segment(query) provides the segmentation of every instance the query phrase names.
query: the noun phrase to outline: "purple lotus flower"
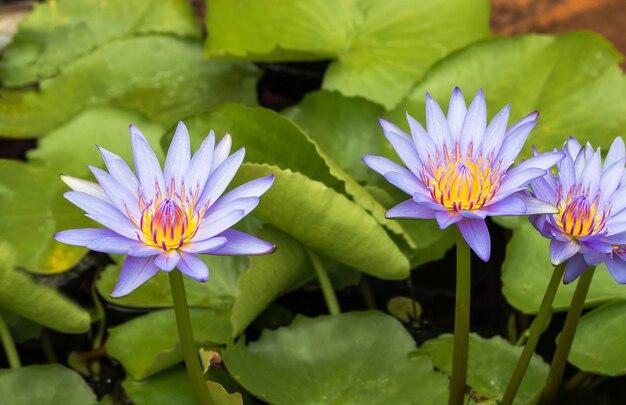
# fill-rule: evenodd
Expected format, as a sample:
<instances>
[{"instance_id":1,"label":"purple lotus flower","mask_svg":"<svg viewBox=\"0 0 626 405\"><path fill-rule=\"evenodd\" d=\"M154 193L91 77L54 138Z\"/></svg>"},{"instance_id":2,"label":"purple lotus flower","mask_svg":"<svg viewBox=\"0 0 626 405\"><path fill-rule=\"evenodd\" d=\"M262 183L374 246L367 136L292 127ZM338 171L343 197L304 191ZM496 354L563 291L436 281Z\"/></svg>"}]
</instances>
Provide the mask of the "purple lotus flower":
<instances>
[{"instance_id":1,"label":"purple lotus flower","mask_svg":"<svg viewBox=\"0 0 626 405\"><path fill-rule=\"evenodd\" d=\"M239 221L257 206L260 197L273 183L273 176L257 179L244 184L221 196L241 165L245 152L243 147L230 156L231 138L227 134L215 146L215 134L211 132L191 158L188 132L184 124L179 122L162 170L157 158L143 134L134 126L130 128L136 176L122 158L102 148L100 150L108 172L94 167L90 167L99 184L75 178L63 176L64 181L75 191L64 193L67 199L86 212L88 217L106 227L69 230L55 234L55 239L64 243L86 247L95 251L128 255L125 260L117 284L111 293L111 297L120 297L128 294L146 282L161 270L168 272L176 268L193 279L204 282L209 276L208 268L195 254L230 255L260 255L270 253L275 249L274 245L247 234L229 228Z\"/></svg>"},{"instance_id":2,"label":"purple lotus flower","mask_svg":"<svg viewBox=\"0 0 626 405\"><path fill-rule=\"evenodd\" d=\"M572 137L564 144L563 151L566 156L558 165L558 177L548 171L542 178L533 179L530 184L532 192L536 197L552 204L558 208L558 213L547 215L537 215L530 218L534 226L546 237L550 238L550 253L552 264L557 265L567 261L563 282L572 282L588 268L605 262L612 276L621 284L626 283L626 184L623 180L626 155L624 141L619 136L613 143L602 166L600 149L594 150L588 142L584 148Z\"/></svg>"},{"instance_id":3,"label":"purple lotus flower","mask_svg":"<svg viewBox=\"0 0 626 405\"><path fill-rule=\"evenodd\" d=\"M464 238L475 253L485 262L489 259L491 247L489 234L485 221L486 216L506 216L556 212L555 207L523 193L529 181L544 175L548 169L564 157L559 151L541 154L523 162L509 170L534 126L539 113L531 113L507 129L510 105L504 106L487 127L486 106L482 89L475 97L468 109L460 89L456 88L451 97L447 118L437 104L428 93L426 99L426 115L427 131L414 119L407 114L412 137L408 135L390 122L380 120L385 135L406 167L401 166L384 157L368 155L363 158L365 163L411 197L387 211L387 218L436 219L442 230L457 222Z\"/></svg>"}]
</instances>

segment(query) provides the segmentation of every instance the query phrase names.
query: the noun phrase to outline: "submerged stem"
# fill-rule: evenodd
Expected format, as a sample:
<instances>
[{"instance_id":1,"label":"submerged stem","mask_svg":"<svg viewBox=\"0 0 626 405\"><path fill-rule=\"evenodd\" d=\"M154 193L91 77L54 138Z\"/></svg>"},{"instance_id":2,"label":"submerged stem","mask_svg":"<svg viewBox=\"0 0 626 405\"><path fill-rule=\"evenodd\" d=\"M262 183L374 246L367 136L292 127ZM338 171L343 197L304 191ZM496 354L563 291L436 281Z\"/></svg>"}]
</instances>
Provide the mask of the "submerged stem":
<instances>
[{"instance_id":1,"label":"submerged stem","mask_svg":"<svg viewBox=\"0 0 626 405\"><path fill-rule=\"evenodd\" d=\"M464 399L466 383L468 357L469 335L470 303L471 275L470 261L471 257L471 252L469 247L459 230L457 228L456 247L457 258L456 281L456 293L455 316L454 339L452 374L450 388L449 405L461 405Z\"/></svg>"},{"instance_id":2,"label":"submerged stem","mask_svg":"<svg viewBox=\"0 0 626 405\"><path fill-rule=\"evenodd\" d=\"M341 313L337 298L333 287L327 272L318 256L310 250L307 251L316 273L328 310L331 315L337 315Z\"/></svg>"},{"instance_id":3,"label":"submerged stem","mask_svg":"<svg viewBox=\"0 0 626 405\"><path fill-rule=\"evenodd\" d=\"M15 345L9 329L1 313L0 314L0 339L4 348L7 359L9 364L12 369L19 368L21 367L21 362Z\"/></svg>"},{"instance_id":4,"label":"submerged stem","mask_svg":"<svg viewBox=\"0 0 626 405\"><path fill-rule=\"evenodd\" d=\"M508 385L502 400L502 405L508 405L512 404L526 371L539 339L550 316L552 303L564 274L566 263L562 263L555 268L545 293L537 315L531 326L530 333L516 367Z\"/></svg>"},{"instance_id":5,"label":"submerged stem","mask_svg":"<svg viewBox=\"0 0 626 405\"><path fill-rule=\"evenodd\" d=\"M552 362L545 389L543 393L542 400L542 404L553 404L556 400L564 371L577 326L584 304L595 269L595 267L591 267L584 272L579 280L570 305Z\"/></svg>"},{"instance_id":6,"label":"submerged stem","mask_svg":"<svg viewBox=\"0 0 626 405\"><path fill-rule=\"evenodd\" d=\"M168 273L179 335L181 345L185 364L197 401L202 405L211 405L214 403L208 389L204 379L200 361L197 353L196 344L193 335L185 290L183 282L182 273L176 269Z\"/></svg>"}]
</instances>

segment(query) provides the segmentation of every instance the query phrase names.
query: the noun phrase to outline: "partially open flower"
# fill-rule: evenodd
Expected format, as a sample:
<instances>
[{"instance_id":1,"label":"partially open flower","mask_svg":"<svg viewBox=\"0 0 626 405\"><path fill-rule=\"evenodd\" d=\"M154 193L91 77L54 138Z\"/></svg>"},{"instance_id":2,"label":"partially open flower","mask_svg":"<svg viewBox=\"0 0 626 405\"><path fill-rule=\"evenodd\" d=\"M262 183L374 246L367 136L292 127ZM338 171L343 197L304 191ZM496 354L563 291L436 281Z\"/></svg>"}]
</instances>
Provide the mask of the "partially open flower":
<instances>
[{"instance_id":1,"label":"partially open flower","mask_svg":"<svg viewBox=\"0 0 626 405\"><path fill-rule=\"evenodd\" d=\"M99 184L63 175L63 179L74 191L64 194L67 199L86 212L88 217L106 227L69 230L56 233L54 238L63 243L87 247L92 250L111 253L128 254L122 267L120 277L110 296L119 297L129 294L161 270L170 271L176 268L188 276L199 281L206 281L209 275L208 268L195 254L232 255L258 255L270 253L275 249L274 245L247 234L229 228L239 221L257 206L260 197L273 183L273 175L245 183L222 196L243 161L245 150L241 149L230 155L231 140L229 135L225 135L216 146L212 130L197 152L191 158L189 135L184 124L180 121L167 155L163 172L156 156L141 132L132 125L130 129L136 176L122 158L102 148L100 150L108 172L94 167L90 167Z\"/></svg>"},{"instance_id":2,"label":"partially open flower","mask_svg":"<svg viewBox=\"0 0 626 405\"><path fill-rule=\"evenodd\" d=\"M552 263L557 265L568 260L564 277L566 283L572 282L588 268L604 262L615 279L620 283L626 283L626 184L623 180L625 161L625 144L619 136L613 143L603 165L599 147L595 152L589 143L584 148L572 137L564 144L563 151L566 156L558 165L558 177L548 171L544 177L532 180L530 186L534 196L555 205L559 211L555 214L531 216L531 222L544 236L550 238L550 254Z\"/></svg>"},{"instance_id":3,"label":"partially open flower","mask_svg":"<svg viewBox=\"0 0 626 405\"><path fill-rule=\"evenodd\" d=\"M447 117L430 95L426 95L426 115L427 131L415 120L407 114L412 137L389 122L380 120L385 135L406 167L401 166L384 157L367 155L363 159L366 164L381 174L391 183L412 197L389 210L386 214L388 218L436 219L443 230L456 222L464 238L475 253L486 262L489 258L491 246L489 233L485 221L486 216L520 215L555 212L555 207L523 193L529 181L545 174L546 170L563 158L563 154L559 152L543 153L523 162L509 170L534 126L538 115L533 112L507 129L510 105L503 108L487 127L486 103L481 89L467 109L461 90L456 88L452 95Z\"/></svg>"}]
</instances>

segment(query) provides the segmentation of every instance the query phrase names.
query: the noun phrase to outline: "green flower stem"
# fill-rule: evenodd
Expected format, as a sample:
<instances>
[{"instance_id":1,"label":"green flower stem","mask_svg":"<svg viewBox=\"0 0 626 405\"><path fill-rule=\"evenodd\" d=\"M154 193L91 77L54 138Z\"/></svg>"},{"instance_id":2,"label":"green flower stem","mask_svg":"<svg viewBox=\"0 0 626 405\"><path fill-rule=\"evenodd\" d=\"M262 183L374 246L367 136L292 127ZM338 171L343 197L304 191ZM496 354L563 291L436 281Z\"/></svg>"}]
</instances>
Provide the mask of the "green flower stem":
<instances>
[{"instance_id":1,"label":"green flower stem","mask_svg":"<svg viewBox=\"0 0 626 405\"><path fill-rule=\"evenodd\" d=\"M327 272L318 256L310 250L307 249L308 254L316 273L328 310L331 315L339 315L341 312L335 292Z\"/></svg>"},{"instance_id":2,"label":"green flower stem","mask_svg":"<svg viewBox=\"0 0 626 405\"><path fill-rule=\"evenodd\" d=\"M512 404L526 371L539 339L551 314L551 307L565 270L566 263L562 263L555 268L536 317L530 328L530 333L528 337L522 353L519 359L515 370L510 380L502 400L502 405L508 405Z\"/></svg>"},{"instance_id":3,"label":"green flower stem","mask_svg":"<svg viewBox=\"0 0 626 405\"><path fill-rule=\"evenodd\" d=\"M182 273L176 269L168 272L177 324L184 360L189 377L191 381L196 398L199 404L204 405L211 405L214 403L204 379L200 361L197 352L195 340L193 335L185 290L183 282Z\"/></svg>"},{"instance_id":4,"label":"green flower stem","mask_svg":"<svg viewBox=\"0 0 626 405\"><path fill-rule=\"evenodd\" d=\"M16 348L9 329L1 313L0 314L0 337L9 364L12 369L21 368L21 362Z\"/></svg>"},{"instance_id":5,"label":"green flower stem","mask_svg":"<svg viewBox=\"0 0 626 405\"><path fill-rule=\"evenodd\" d=\"M456 246L457 261L456 278L456 294L455 315L454 338L452 373L450 385L449 405L459 405L463 404L465 392L468 360L469 332L470 305L471 274L470 269L471 252L459 229L457 229Z\"/></svg>"},{"instance_id":6,"label":"green flower stem","mask_svg":"<svg viewBox=\"0 0 626 405\"><path fill-rule=\"evenodd\" d=\"M578 282L566 318L552 362L545 389L543 393L542 400L542 404L552 404L556 401L563 374L566 364L577 326L594 273L596 267L591 267L583 273Z\"/></svg>"}]
</instances>

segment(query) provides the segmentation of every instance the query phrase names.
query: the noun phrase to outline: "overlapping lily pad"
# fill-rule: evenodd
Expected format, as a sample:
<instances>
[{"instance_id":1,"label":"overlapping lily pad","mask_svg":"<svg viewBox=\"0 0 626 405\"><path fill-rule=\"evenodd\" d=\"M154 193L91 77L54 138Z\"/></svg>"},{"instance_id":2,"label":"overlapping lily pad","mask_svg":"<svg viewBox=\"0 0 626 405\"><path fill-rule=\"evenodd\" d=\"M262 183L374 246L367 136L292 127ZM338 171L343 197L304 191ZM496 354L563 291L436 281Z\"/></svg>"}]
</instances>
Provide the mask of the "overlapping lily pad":
<instances>
[{"instance_id":1,"label":"overlapping lily pad","mask_svg":"<svg viewBox=\"0 0 626 405\"><path fill-rule=\"evenodd\" d=\"M226 349L223 354L227 368L239 383L256 396L268 402L278 404L311 403L370 403L374 397L390 403L411 403L419 399L420 404L440 404L446 402L448 381L446 377L433 370L429 356L408 356L415 348L415 342L398 321L391 317L378 312L363 312L313 318L297 317L290 326L273 331L265 331L259 340L246 346L243 339Z\"/></svg>"},{"instance_id":2,"label":"overlapping lily pad","mask_svg":"<svg viewBox=\"0 0 626 405\"><path fill-rule=\"evenodd\" d=\"M626 342L623 335L626 322L626 300L620 300L608 303L593 310L583 316L580 320L572 346L568 361L580 369L590 373L611 376L621 376L626 374Z\"/></svg>"},{"instance_id":3,"label":"overlapping lily pad","mask_svg":"<svg viewBox=\"0 0 626 405\"><path fill-rule=\"evenodd\" d=\"M575 32L556 36L536 35L500 38L475 44L460 51L433 67L423 79L388 117L403 128L408 128L405 117L405 110L424 123L425 95L428 91L441 105L447 105L452 89L457 85L463 90L467 103L480 87L484 92L491 117L508 102L512 105L511 122L535 110L539 110L541 114L537 125L525 144L523 157L530 156L531 145L536 145L541 152L561 146L568 136L575 136L581 143L589 139L595 147L602 147L605 151L616 136L626 132L626 80L618 64L623 58L604 38L592 33Z\"/></svg>"},{"instance_id":4,"label":"overlapping lily pad","mask_svg":"<svg viewBox=\"0 0 626 405\"><path fill-rule=\"evenodd\" d=\"M489 35L488 2L467 0L417 2L409 0L378 1L374 0L351 0L335 1L319 0L303 2L295 0L286 1L276 0L260 2L254 0L238 1L219 0L211 1L207 11L206 22L208 33L206 52L209 56L218 58L269 61L333 60L324 77L323 88L330 90L337 90L348 96L358 95L392 108L431 65L453 51Z\"/></svg>"},{"instance_id":5,"label":"overlapping lily pad","mask_svg":"<svg viewBox=\"0 0 626 405\"><path fill-rule=\"evenodd\" d=\"M377 120L383 113L382 107L359 97L346 97L337 92L319 91L307 95L299 104L282 112L303 128L330 157L355 179L368 184L366 189L381 205L387 209L409 197L393 187L381 176L366 166L361 159L366 154L383 155L395 160L400 161L390 144L383 135ZM400 225L409 241L405 254L410 257L413 266L441 258L447 249L453 245L454 239L450 230L441 231L435 221L389 221Z\"/></svg>"},{"instance_id":6,"label":"overlapping lily pad","mask_svg":"<svg viewBox=\"0 0 626 405\"><path fill-rule=\"evenodd\" d=\"M246 162L275 165L281 168L299 172L314 180L320 181L326 185L348 196L372 215L380 223L411 248L415 245L406 232L396 222L387 220L384 216L385 208L352 177L338 165L305 133L291 121L276 113L264 108L250 108L245 106L227 103L208 112L185 120L188 126L192 139L192 148L197 147L211 128L218 134L229 133L233 134L233 148L246 147ZM163 140L165 145L170 142L167 135Z\"/></svg>"},{"instance_id":7,"label":"overlapping lily pad","mask_svg":"<svg viewBox=\"0 0 626 405\"><path fill-rule=\"evenodd\" d=\"M347 97L337 92L329 91L316 91L306 95L300 103L281 112L302 128L320 147L327 154L349 174L358 181L375 184L380 176L367 167L361 160L364 155L376 153L388 145L383 135L377 120L384 112L383 107L360 97Z\"/></svg>"},{"instance_id":8,"label":"overlapping lily pad","mask_svg":"<svg viewBox=\"0 0 626 405\"><path fill-rule=\"evenodd\" d=\"M486 339L474 334L470 335L467 385L471 388L473 397L484 401L501 399L522 351L522 347L513 346L498 336ZM539 399L548 374L549 367L539 356L533 355L514 402L514 404L534 404ZM421 349L427 351L432 357L433 364L440 370L448 374L451 373L453 345L453 335L445 335L426 342Z\"/></svg>"}]
</instances>

